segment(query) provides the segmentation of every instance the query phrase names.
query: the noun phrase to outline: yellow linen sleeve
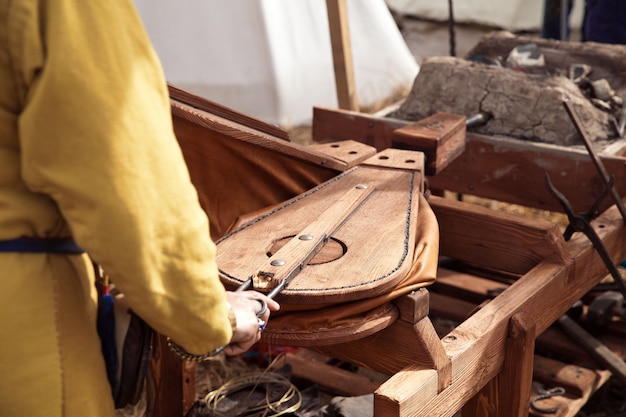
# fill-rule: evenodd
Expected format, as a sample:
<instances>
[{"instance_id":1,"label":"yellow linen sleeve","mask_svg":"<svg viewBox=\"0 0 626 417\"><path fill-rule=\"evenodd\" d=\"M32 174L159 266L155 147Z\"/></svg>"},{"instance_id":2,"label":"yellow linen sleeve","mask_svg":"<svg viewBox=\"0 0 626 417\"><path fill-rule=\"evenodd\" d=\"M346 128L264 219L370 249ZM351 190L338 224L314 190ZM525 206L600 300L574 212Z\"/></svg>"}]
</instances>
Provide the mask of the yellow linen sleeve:
<instances>
[{"instance_id":1,"label":"yellow linen sleeve","mask_svg":"<svg viewBox=\"0 0 626 417\"><path fill-rule=\"evenodd\" d=\"M27 30L13 31L10 47L14 54L14 69L24 102L18 125L20 136L22 175L30 190L51 196L68 224L76 241L107 271L118 288L122 291L135 312L159 332L170 337L192 353L204 353L228 342L232 333L227 315L226 300L215 262L215 244L210 240L208 220L201 208L173 131L168 94L160 65L131 0L93 2L81 0L26 0L16 3L13 24L26 24Z\"/></svg>"}]
</instances>

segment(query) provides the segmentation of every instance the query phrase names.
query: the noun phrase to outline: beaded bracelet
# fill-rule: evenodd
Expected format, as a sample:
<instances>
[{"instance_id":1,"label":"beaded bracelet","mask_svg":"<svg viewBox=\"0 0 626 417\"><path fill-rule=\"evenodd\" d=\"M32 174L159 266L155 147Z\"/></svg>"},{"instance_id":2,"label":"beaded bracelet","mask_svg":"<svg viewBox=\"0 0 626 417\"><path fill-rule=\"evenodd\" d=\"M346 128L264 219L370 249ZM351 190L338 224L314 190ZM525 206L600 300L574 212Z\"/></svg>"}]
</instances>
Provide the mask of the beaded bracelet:
<instances>
[{"instance_id":1,"label":"beaded bracelet","mask_svg":"<svg viewBox=\"0 0 626 417\"><path fill-rule=\"evenodd\" d=\"M227 345L221 346L207 353L199 355L190 353L183 348L179 345L174 342L169 336L166 339L169 347L175 354L184 360L196 362L203 362L216 355L222 352ZM228 315L233 335L237 329L237 324L236 317L231 305L227 301L227 309Z\"/></svg>"},{"instance_id":2,"label":"beaded bracelet","mask_svg":"<svg viewBox=\"0 0 626 417\"><path fill-rule=\"evenodd\" d=\"M198 362L203 362L216 355L223 351L226 345L218 347L218 348L210 352L201 355L193 354L188 352L183 348L177 344L169 337L167 337L167 342L170 349L178 356L182 359L187 361Z\"/></svg>"}]
</instances>

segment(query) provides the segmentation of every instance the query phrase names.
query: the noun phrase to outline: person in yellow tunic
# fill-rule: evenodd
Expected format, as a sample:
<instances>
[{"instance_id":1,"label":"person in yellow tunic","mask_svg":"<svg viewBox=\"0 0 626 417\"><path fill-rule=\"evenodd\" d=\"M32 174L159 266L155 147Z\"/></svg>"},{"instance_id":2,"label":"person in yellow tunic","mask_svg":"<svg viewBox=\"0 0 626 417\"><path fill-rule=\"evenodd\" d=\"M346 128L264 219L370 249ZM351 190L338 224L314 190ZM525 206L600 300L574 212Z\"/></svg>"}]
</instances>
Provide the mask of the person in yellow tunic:
<instances>
[{"instance_id":1,"label":"person in yellow tunic","mask_svg":"<svg viewBox=\"0 0 626 417\"><path fill-rule=\"evenodd\" d=\"M102 265L135 312L159 333L168 336L190 354L203 354L225 344L227 354L238 354L250 348L260 338L257 297L263 299L272 312L279 308L278 304L255 291L226 292L218 277L214 243L210 240L208 220L199 203L173 132L167 88L162 69L131 0L103 1L81 0L0 0L0 416L91 417L114 416L114 407L96 328L97 306L92 259ZM236 318L236 329L231 328L228 305ZM85 250L81 255L70 248L75 246ZM261 319L268 320L269 310Z\"/></svg>"}]
</instances>

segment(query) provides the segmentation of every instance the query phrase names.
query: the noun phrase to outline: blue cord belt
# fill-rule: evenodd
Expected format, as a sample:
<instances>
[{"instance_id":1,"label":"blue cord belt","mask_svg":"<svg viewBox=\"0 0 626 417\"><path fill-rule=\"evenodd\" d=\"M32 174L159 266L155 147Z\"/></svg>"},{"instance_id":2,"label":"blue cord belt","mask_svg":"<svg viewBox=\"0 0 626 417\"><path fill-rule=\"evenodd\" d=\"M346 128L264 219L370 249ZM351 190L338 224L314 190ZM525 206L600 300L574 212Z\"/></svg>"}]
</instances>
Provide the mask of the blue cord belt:
<instances>
[{"instance_id":1,"label":"blue cord belt","mask_svg":"<svg viewBox=\"0 0 626 417\"><path fill-rule=\"evenodd\" d=\"M85 251L77 245L72 238L17 238L19 239L4 240L0 240L0 252L38 253L72 254L81 254Z\"/></svg>"}]
</instances>

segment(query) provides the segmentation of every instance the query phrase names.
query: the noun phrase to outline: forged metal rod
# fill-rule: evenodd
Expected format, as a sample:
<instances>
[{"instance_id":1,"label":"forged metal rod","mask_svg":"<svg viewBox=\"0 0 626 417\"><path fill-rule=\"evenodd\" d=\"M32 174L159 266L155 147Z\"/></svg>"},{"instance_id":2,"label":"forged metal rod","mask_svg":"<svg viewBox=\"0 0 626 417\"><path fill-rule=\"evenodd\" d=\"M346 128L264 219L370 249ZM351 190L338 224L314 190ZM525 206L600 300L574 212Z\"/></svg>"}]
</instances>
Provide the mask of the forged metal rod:
<instances>
[{"instance_id":1,"label":"forged metal rod","mask_svg":"<svg viewBox=\"0 0 626 417\"><path fill-rule=\"evenodd\" d=\"M537 395L531 399L530 404L531 408L537 412L545 414L553 414L557 412L559 407L555 407L545 408L541 407L536 404L539 401L557 396L565 395L566 391L564 388L559 386L549 389L541 389Z\"/></svg>"},{"instance_id":2,"label":"forged metal rod","mask_svg":"<svg viewBox=\"0 0 626 417\"><path fill-rule=\"evenodd\" d=\"M602 193L595 201L590 208L586 213L581 215L585 218L588 222L592 220L598 215L599 207L610 191L613 186L614 182L614 176L611 176L610 180ZM573 233L578 231L571 222L566 228L563 234L564 239L567 241L572 237ZM555 189L552 185L548 177L549 188L551 188L551 192L554 196ZM561 201L559 197L559 201Z\"/></svg>"},{"instance_id":3,"label":"forged metal rod","mask_svg":"<svg viewBox=\"0 0 626 417\"><path fill-rule=\"evenodd\" d=\"M545 178L546 185L549 191L559 202L566 213L572 229L576 232L583 232L591 242L596 251L600 256L622 294L626 297L626 285L616 266L613 262L602 241L588 219L583 215L575 214L569 202L563 194L555 188L550 179L547 172Z\"/></svg>"},{"instance_id":4,"label":"forged metal rod","mask_svg":"<svg viewBox=\"0 0 626 417\"><path fill-rule=\"evenodd\" d=\"M596 168L604 181L608 186L610 178L601 160L595 152L592 145L583 128L579 117L572 105L568 100L564 100L563 104L576 129L582 138L586 148ZM610 192L612 197L619 210L619 211L626 224L626 210L618 193L614 186L610 186Z\"/></svg>"}]
</instances>

